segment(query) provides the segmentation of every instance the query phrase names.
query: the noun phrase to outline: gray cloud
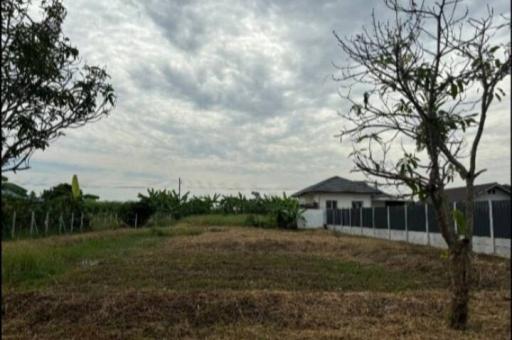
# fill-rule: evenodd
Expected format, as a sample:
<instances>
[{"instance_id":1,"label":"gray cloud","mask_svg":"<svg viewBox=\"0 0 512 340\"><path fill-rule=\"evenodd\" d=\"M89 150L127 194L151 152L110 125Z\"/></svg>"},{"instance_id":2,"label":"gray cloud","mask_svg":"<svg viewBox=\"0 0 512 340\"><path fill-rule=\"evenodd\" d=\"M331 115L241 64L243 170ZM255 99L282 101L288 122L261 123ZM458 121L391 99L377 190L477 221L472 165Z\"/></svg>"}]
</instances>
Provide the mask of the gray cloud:
<instances>
[{"instance_id":1,"label":"gray cloud","mask_svg":"<svg viewBox=\"0 0 512 340\"><path fill-rule=\"evenodd\" d=\"M135 198L139 189L150 186L176 188L178 176L196 193L219 191L264 189L269 192L292 191L334 174L363 180L361 174L351 174L352 162L347 156L352 146L335 138L343 123L335 112L347 109L347 105L337 95L338 84L331 79L334 69L332 62L341 63L345 60L332 34L333 29L341 35L350 35L360 30L370 17L372 7L382 20L382 1L316 1L302 0L260 1L174 1L70 0L64 3L69 13L64 29L86 61L92 64L106 65L118 95L118 105L109 118L77 130L71 130L44 152L35 154L33 170L15 175L19 181L37 190L70 179L73 173L78 173L82 185L105 198ZM510 175L510 121L505 104L499 104L490 118L479 161L484 164L501 159L502 166L490 169L481 179L507 182ZM481 6L478 1L469 5Z\"/></svg>"}]
</instances>

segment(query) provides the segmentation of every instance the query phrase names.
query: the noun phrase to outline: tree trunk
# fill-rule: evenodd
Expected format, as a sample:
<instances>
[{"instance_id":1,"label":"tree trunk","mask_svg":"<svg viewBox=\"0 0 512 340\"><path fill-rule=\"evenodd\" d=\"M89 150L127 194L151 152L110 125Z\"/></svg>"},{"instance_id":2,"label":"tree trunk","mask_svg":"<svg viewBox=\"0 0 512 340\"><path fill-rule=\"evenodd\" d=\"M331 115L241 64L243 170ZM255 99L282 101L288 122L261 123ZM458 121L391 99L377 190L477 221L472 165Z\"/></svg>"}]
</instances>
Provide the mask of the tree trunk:
<instances>
[{"instance_id":1,"label":"tree trunk","mask_svg":"<svg viewBox=\"0 0 512 340\"><path fill-rule=\"evenodd\" d=\"M449 257L451 268L451 290L452 295L451 299L450 322L450 327L452 328L461 330L466 328L468 317L469 291L470 285L470 268L471 264L470 251L471 253L470 243L465 237L464 239L456 241L449 250Z\"/></svg>"},{"instance_id":2,"label":"tree trunk","mask_svg":"<svg viewBox=\"0 0 512 340\"><path fill-rule=\"evenodd\" d=\"M455 231L454 225L451 222L452 216L450 208L444 194L444 190L440 190L438 194L432 197L436 211L437 219L441 232L448 246L451 281L451 299L449 323L450 327L454 329L463 330L467 327L470 281L471 260L470 256L471 250L471 239L466 236L460 237Z\"/></svg>"}]
</instances>

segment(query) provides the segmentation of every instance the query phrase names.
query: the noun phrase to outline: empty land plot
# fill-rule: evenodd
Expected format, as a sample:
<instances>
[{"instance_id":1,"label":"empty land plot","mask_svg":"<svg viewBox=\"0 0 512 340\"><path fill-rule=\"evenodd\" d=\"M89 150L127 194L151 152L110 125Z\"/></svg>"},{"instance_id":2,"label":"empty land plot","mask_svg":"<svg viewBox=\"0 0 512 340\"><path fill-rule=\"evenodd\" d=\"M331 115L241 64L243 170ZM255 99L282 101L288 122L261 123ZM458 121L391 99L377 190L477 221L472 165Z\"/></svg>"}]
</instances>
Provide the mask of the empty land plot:
<instances>
[{"instance_id":1,"label":"empty land plot","mask_svg":"<svg viewBox=\"0 0 512 340\"><path fill-rule=\"evenodd\" d=\"M480 255L475 257L474 289L471 304L471 318L469 329L464 333L447 329L446 322L449 278L447 274L447 261L443 251L426 247L354 236L344 236L327 231L288 231L234 227L205 227L180 226L155 230L128 230L28 241L3 243L3 324L2 335L6 338L150 338L349 338L353 339L382 338L455 339L459 338L482 339L507 339L510 332L510 260Z\"/></svg>"}]
</instances>

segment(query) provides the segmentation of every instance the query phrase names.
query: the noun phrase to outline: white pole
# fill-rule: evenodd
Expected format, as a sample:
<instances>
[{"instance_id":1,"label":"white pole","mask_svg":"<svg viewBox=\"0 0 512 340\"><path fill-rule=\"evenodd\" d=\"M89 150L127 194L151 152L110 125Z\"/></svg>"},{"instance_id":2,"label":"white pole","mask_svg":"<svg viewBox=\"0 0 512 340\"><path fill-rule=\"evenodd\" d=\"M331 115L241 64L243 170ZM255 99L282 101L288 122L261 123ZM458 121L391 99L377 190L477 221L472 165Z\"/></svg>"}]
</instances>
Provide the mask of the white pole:
<instances>
[{"instance_id":1,"label":"white pole","mask_svg":"<svg viewBox=\"0 0 512 340\"><path fill-rule=\"evenodd\" d=\"M391 239L391 235L390 222L390 210L388 205L387 208L387 218L388 234L388 239Z\"/></svg>"},{"instance_id":2,"label":"white pole","mask_svg":"<svg viewBox=\"0 0 512 340\"><path fill-rule=\"evenodd\" d=\"M427 241L427 245L430 245L430 241L429 226L428 209L428 205L429 204L425 203L425 223L426 227Z\"/></svg>"},{"instance_id":3,"label":"white pole","mask_svg":"<svg viewBox=\"0 0 512 340\"><path fill-rule=\"evenodd\" d=\"M375 227L375 209L376 208L372 207L372 222L373 236L377 235L376 234Z\"/></svg>"},{"instance_id":4,"label":"white pole","mask_svg":"<svg viewBox=\"0 0 512 340\"><path fill-rule=\"evenodd\" d=\"M139 215L135 214L135 218L134 227L137 228L137 224L138 216Z\"/></svg>"},{"instance_id":5,"label":"white pole","mask_svg":"<svg viewBox=\"0 0 512 340\"><path fill-rule=\"evenodd\" d=\"M83 211L81 212L80 223L80 232L84 231L83 230L83 220L84 218Z\"/></svg>"},{"instance_id":6,"label":"white pole","mask_svg":"<svg viewBox=\"0 0 512 340\"><path fill-rule=\"evenodd\" d=\"M407 209L407 204L404 204L404 208L405 224L406 240L406 242L409 242L409 237L408 226Z\"/></svg>"},{"instance_id":7,"label":"white pole","mask_svg":"<svg viewBox=\"0 0 512 340\"><path fill-rule=\"evenodd\" d=\"M16 212L14 209L13 216L12 225L11 234L11 238L14 239L15 235L16 216Z\"/></svg>"},{"instance_id":8,"label":"white pole","mask_svg":"<svg viewBox=\"0 0 512 340\"><path fill-rule=\"evenodd\" d=\"M492 201L490 200L488 200L489 212L490 230L491 244L492 250L492 254L496 254L496 247L494 233L494 229L493 212Z\"/></svg>"},{"instance_id":9,"label":"white pole","mask_svg":"<svg viewBox=\"0 0 512 340\"><path fill-rule=\"evenodd\" d=\"M34 211L31 211L31 215L30 230L30 235L32 235L34 231L35 218Z\"/></svg>"},{"instance_id":10,"label":"white pole","mask_svg":"<svg viewBox=\"0 0 512 340\"><path fill-rule=\"evenodd\" d=\"M48 233L49 221L49 212L47 211L45 218L45 235L49 234Z\"/></svg>"}]
</instances>

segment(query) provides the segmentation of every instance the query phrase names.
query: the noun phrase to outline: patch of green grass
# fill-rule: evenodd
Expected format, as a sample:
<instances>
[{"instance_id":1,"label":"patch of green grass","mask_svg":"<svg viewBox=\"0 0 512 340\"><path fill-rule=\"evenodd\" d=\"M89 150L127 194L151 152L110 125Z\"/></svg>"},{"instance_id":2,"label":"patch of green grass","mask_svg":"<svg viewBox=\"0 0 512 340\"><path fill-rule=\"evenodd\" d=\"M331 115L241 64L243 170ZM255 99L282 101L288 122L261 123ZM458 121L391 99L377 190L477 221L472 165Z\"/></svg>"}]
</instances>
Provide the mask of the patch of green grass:
<instances>
[{"instance_id":1,"label":"patch of green grass","mask_svg":"<svg viewBox=\"0 0 512 340\"><path fill-rule=\"evenodd\" d=\"M399 291L403 290L421 288L421 282L427 282L428 278L419 278L401 271L393 271L377 265L372 265L315 256L284 254L233 253L206 253L171 257L168 263L169 269L164 277L168 288L180 290L205 290L226 289L243 290L262 289L322 291Z\"/></svg>"},{"instance_id":2,"label":"patch of green grass","mask_svg":"<svg viewBox=\"0 0 512 340\"><path fill-rule=\"evenodd\" d=\"M264 219L268 217L266 215L242 214L229 214L225 215L221 214L209 214L207 215L197 215L189 216L179 220L179 224L191 225L202 226L249 226L248 221L251 217L255 217L259 219Z\"/></svg>"},{"instance_id":3,"label":"patch of green grass","mask_svg":"<svg viewBox=\"0 0 512 340\"><path fill-rule=\"evenodd\" d=\"M145 225L145 227L168 227L176 224L176 220L173 218L171 214L167 213L163 213L157 212L151 216Z\"/></svg>"},{"instance_id":4,"label":"patch of green grass","mask_svg":"<svg viewBox=\"0 0 512 340\"><path fill-rule=\"evenodd\" d=\"M170 227L165 228L161 227L153 227L149 228L149 233L153 236L164 237L187 236L193 236L200 235L206 231L202 228L186 227L180 226Z\"/></svg>"},{"instance_id":5,"label":"patch of green grass","mask_svg":"<svg viewBox=\"0 0 512 340\"><path fill-rule=\"evenodd\" d=\"M143 249L131 258L118 258L107 266L92 268L77 275L69 276L66 284L76 290L89 290L98 291L110 287L121 289L159 289L183 291L244 290L330 291L398 291L423 288L424 283L428 283L428 277L397 270L391 270L375 264L362 264L357 262L311 255L250 251L208 251L203 249L173 250L172 247L165 250L157 247L150 254ZM158 273L157 277L152 273Z\"/></svg>"},{"instance_id":6,"label":"patch of green grass","mask_svg":"<svg viewBox=\"0 0 512 340\"><path fill-rule=\"evenodd\" d=\"M146 248L157 244L161 236L170 237L185 235L197 235L204 232L196 228L153 228L148 230L135 230L131 233L118 235L112 234L104 237L90 238L78 238L74 241L61 243L43 242L35 240L16 242L16 241L5 244L2 250L2 282L4 286L25 288L46 284L57 276L82 265L94 264L103 259L110 259L118 257L128 257L130 252L136 248Z\"/></svg>"}]
</instances>

